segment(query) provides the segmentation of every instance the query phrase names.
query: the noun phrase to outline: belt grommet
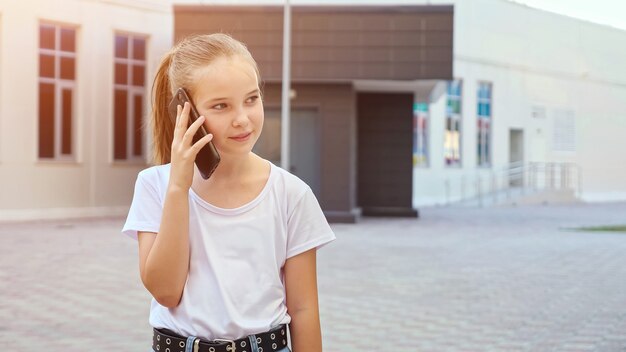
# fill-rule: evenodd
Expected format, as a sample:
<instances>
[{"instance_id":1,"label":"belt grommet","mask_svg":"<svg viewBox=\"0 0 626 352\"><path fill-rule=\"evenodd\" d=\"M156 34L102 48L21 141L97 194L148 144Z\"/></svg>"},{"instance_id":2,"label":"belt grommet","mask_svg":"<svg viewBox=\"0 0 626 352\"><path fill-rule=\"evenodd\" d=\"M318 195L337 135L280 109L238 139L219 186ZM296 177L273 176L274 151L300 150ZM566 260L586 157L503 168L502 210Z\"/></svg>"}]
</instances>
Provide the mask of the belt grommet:
<instances>
[{"instance_id":1,"label":"belt grommet","mask_svg":"<svg viewBox=\"0 0 626 352\"><path fill-rule=\"evenodd\" d=\"M171 342L170 338L167 338L166 340L166 344L169 345L171 344Z\"/></svg>"},{"instance_id":2,"label":"belt grommet","mask_svg":"<svg viewBox=\"0 0 626 352\"><path fill-rule=\"evenodd\" d=\"M215 352L215 348L213 347L209 347L209 352Z\"/></svg>"},{"instance_id":3,"label":"belt grommet","mask_svg":"<svg viewBox=\"0 0 626 352\"><path fill-rule=\"evenodd\" d=\"M240 345L242 346L240 347L246 347L246 341L242 341Z\"/></svg>"},{"instance_id":4,"label":"belt grommet","mask_svg":"<svg viewBox=\"0 0 626 352\"><path fill-rule=\"evenodd\" d=\"M277 345L278 344L274 343L273 342L272 347L275 351L277 349Z\"/></svg>"},{"instance_id":5,"label":"belt grommet","mask_svg":"<svg viewBox=\"0 0 626 352\"><path fill-rule=\"evenodd\" d=\"M275 335L273 332L270 336L273 341L275 339Z\"/></svg>"},{"instance_id":6,"label":"belt grommet","mask_svg":"<svg viewBox=\"0 0 626 352\"><path fill-rule=\"evenodd\" d=\"M261 347L259 347L258 350L259 352L263 352L263 348Z\"/></svg>"},{"instance_id":7,"label":"belt grommet","mask_svg":"<svg viewBox=\"0 0 626 352\"><path fill-rule=\"evenodd\" d=\"M185 342L181 341L179 343L179 347L184 348L185 346Z\"/></svg>"},{"instance_id":8,"label":"belt grommet","mask_svg":"<svg viewBox=\"0 0 626 352\"><path fill-rule=\"evenodd\" d=\"M261 343L262 341L263 340L259 337L257 337L256 341L258 342L256 343Z\"/></svg>"}]
</instances>

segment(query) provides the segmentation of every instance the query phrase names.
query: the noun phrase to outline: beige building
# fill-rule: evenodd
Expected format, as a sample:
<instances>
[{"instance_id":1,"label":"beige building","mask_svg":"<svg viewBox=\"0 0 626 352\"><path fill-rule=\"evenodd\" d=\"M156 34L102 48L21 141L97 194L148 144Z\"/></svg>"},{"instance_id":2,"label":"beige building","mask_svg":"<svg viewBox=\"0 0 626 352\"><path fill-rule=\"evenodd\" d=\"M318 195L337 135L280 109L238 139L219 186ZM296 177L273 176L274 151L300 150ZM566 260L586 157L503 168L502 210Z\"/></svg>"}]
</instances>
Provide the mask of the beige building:
<instances>
[{"instance_id":1,"label":"beige building","mask_svg":"<svg viewBox=\"0 0 626 352\"><path fill-rule=\"evenodd\" d=\"M150 165L149 134L145 128L148 118L151 79L164 52L173 44L175 15L170 1L106 1L67 0L58 2L34 1L2 4L0 8L2 41L0 104L0 181L3 186L0 201L0 221L83 216L112 216L126 214L137 173ZM401 173L389 171L383 177L362 179L374 185L356 194L357 175L379 175L371 172L357 172L356 125L358 95L352 86L354 79L451 79L451 8L422 6L409 9L394 8L353 9L344 7L341 11L294 9L294 25L299 26L323 16L344 24L353 37L360 37L359 30L371 20L383 26L397 20L405 24L397 31L380 31L381 27L371 27L366 35L378 36L378 42L400 59L388 60L384 51L373 58L366 42L353 48L349 38L329 46L326 52L345 57L315 85L297 86L315 77L320 77L320 65L306 71L306 59L298 59L311 44L300 30L294 30L294 87L300 96L293 102L295 119L320 124L316 136L307 132L311 126L293 123L306 131L291 131L316 138L298 138L293 159L302 162L290 170L310 183L330 221L355 222L359 214L358 196L373 198L370 208L416 216L411 206L411 94L401 95L402 118L398 119L398 133L386 135L379 145L386 146L386 153L406 156ZM268 132L259 148L270 149L279 109L280 62L257 53L257 37L244 39L260 61L266 80ZM268 19L254 9L247 26L268 25L280 28L282 12L274 6ZM415 48L441 59L435 62L425 62L406 48ZM392 195L384 199L370 196L380 193L377 185L391 185ZM437 36L445 38L442 48L421 47L436 40ZM333 35L327 28L319 27L319 40ZM269 35L280 48L281 33L278 29ZM384 142L401 136L404 142L400 145ZM317 160L317 165L305 170L312 158ZM353 57L350 50L360 50L361 56ZM228 18L224 12L211 20ZM221 30L204 26L202 32ZM278 51L267 49L267 54L274 57ZM260 152L277 163L271 154ZM371 121L380 120L380 116L370 116ZM306 40L303 48L297 40ZM181 26L181 33L189 28Z\"/></svg>"},{"instance_id":2,"label":"beige building","mask_svg":"<svg viewBox=\"0 0 626 352\"><path fill-rule=\"evenodd\" d=\"M30 0L26 1L0 1L0 220L15 220L77 216L99 216L118 215L126 212L137 172L146 167L148 144L145 134L137 133L147 114L151 81L161 56L172 44L173 21L170 1L112 0Z\"/></svg>"}]
</instances>

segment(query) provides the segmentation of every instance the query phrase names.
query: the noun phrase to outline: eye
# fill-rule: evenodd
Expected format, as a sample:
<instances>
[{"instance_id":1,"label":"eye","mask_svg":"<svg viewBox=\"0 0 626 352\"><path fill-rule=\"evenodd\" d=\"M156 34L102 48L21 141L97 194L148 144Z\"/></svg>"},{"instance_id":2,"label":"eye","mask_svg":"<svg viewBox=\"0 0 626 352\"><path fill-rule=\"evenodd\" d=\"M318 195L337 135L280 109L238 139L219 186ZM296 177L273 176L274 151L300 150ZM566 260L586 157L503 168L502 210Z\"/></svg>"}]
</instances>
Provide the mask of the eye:
<instances>
[{"instance_id":1,"label":"eye","mask_svg":"<svg viewBox=\"0 0 626 352\"><path fill-rule=\"evenodd\" d=\"M226 104L222 103L216 105L215 104L212 108L216 110L222 110L226 108Z\"/></svg>"},{"instance_id":2,"label":"eye","mask_svg":"<svg viewBox=\"0 0 626 352\"><path fill-rule=\"evenodd\" d=\"M249 97L246 101L248 103L253 103L257 101L259 97L260 96L251 96L253 97Z\"/></svg>"}]
</instances>

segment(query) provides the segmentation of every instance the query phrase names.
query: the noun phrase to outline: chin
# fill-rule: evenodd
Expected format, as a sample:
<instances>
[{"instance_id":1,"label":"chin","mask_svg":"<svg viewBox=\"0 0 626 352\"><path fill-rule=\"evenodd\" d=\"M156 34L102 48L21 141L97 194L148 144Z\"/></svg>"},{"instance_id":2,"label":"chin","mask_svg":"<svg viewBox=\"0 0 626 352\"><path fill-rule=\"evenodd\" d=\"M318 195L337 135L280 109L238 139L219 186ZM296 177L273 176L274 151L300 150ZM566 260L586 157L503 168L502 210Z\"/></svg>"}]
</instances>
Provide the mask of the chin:
<instances>
[{"instance_id":1,"label":"chin","mask_svg":"<svg viewBox=\"0 0 626 352\"><path fill-rule=\"evenodd\" d=\"M252 152L253 146L254 145L247 145L245 146L240 146L239 148L235 148L231 147L230 148L218 149L218 151L220 154L232 156L239 156L246 155Z\"/></svg>"}]
</instances>

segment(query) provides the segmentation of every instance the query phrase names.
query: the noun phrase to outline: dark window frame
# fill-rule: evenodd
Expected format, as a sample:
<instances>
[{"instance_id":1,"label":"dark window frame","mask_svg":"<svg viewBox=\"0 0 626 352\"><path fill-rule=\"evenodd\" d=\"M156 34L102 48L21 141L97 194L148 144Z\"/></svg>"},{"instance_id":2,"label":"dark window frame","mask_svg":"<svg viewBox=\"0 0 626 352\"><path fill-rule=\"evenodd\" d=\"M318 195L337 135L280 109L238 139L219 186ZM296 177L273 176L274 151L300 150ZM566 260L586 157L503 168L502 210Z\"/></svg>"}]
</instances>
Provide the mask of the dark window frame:
<instances>
[{"instance_id":1,"label":"dark window frame","mask_svg":"<svg viewBox=\"0 0 626 352\"><path fill-rule=\"evenodd\" d=\"M38 77L38 160L67 161L75 162L77 155L76 111L77 71L77 52L78 26L44 21L40 21L38 25L39 30L38 61L39 68ZM45 85L53 91L47 93L48 97L43 97ZM44 63L44 58L48 58L47 63ZM70 37L65 36L69 31ZM52 30L52 37L48 36ZM43 35L48 30L47 36Z\"/></svg>"},{"instance_id":2,"label":"dark window frame","mask_svg":"<svg viewBox=\"0 0 626 352\"><path fill-rule=\"evenodd\" d=\"M113 36L113 59L112 132L112 161L117 162L145 162L146 157L144 128L146 112L146 80L148 35L116 31ZM123 106L117 105L123 102ZM137 75L138 71L142 74Z\"/></svg>"}]
</instances>

